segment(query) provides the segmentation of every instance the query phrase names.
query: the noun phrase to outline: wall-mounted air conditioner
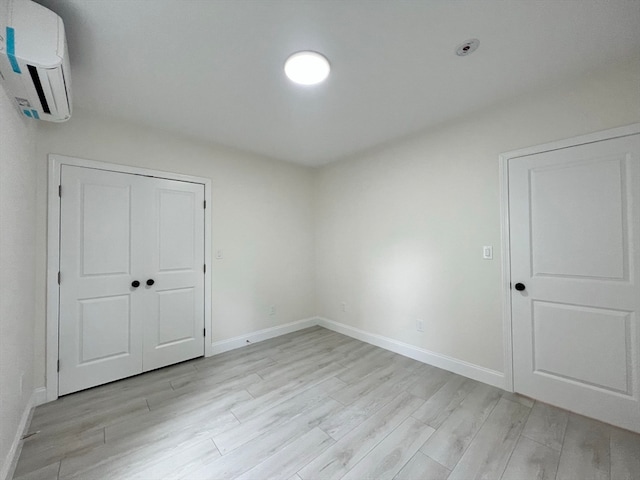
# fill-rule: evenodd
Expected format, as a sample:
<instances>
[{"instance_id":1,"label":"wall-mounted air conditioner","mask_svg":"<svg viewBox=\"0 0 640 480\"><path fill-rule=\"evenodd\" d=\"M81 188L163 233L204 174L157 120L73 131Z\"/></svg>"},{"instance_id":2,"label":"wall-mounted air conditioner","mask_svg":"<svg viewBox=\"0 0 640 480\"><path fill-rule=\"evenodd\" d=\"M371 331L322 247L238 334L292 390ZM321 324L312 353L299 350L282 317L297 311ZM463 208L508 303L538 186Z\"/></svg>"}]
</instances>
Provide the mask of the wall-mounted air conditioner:
<instances>
[{"instance_id":1,"label":"wall-mounted air conditioner","mask_svg":"<svg viewBox=\"0 0 640 480\"><path fill-rule=\"evenodd\" d=\"M15 99L16 105L25 116L37 119L59 122L68 120L72 114L70 72L64 25L60 17L48 9L29 0L8 0L5 11L0 11L0 78L3 82L9 95Z\"/></svg>"}]
</instances>

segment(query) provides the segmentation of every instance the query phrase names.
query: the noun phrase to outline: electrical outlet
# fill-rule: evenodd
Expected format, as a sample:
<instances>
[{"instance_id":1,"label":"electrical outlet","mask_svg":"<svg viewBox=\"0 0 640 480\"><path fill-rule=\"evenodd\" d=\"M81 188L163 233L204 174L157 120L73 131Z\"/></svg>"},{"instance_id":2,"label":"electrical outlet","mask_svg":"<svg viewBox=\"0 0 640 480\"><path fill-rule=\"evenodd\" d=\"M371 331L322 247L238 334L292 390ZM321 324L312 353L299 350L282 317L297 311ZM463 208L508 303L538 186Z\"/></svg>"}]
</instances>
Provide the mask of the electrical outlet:
<instances>
[{"instance_id":1,"label":"electrical outlet","mask_svg":"<svg viewBox=\"0 0 640 480\"><path fill-rule=\"evenodd\" d=\"M275 315L276 313L276 307L275 305L271 305L269 309L269 315Z\"/></svg>"},{"instance_id":2,"label":"electrical outlet","mask_svg":"<svg viewBox=\"0 0 640 480\"><path fill-rule=\"evenodd\" d=\"M217 249L219 250L216 250L215 258L218 259L223 259L224 257L224 253L222 249Z\"/></svg>"},{"instance_id":3,"label":"electrical outlet","mask_svg":"<svg viewBox=\"0 0 640 480\"><path fill-rule=\"evenodd\" d=\"M416 322L416 330L419 332L424 332L424 321L420 319L417 319Z\"/></svg>"},{"instance_id":4,"label":"electrical outlet","mask_svg":"<svg viewBox=\"0 0 640 480\"><path fill-rule=\"evenodd\" d=\"M483 246L483 259L493 259L493 250L492 246Z\"/></svg>"},{"instance_id":5,"label":"electrical outlet","mask_svg":"<svg viewBox=\"0 0 640 480\"><path fill-rule=\"evenodd\" d=\"M341 308L342 312L347 312L347 303L345 302L341 302Z\"/></svg>"}]
</instances>

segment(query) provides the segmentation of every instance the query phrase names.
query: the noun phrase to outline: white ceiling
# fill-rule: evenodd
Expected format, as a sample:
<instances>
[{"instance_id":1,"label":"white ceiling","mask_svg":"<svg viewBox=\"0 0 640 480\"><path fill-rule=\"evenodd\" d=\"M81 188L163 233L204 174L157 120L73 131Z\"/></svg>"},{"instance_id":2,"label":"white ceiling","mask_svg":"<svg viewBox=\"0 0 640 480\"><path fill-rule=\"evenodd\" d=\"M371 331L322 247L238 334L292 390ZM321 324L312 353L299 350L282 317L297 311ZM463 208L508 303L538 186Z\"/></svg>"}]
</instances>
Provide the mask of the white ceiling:
<instances>
[{"instance_id":1,"label":"white ceiling","mask_svg":"<svg viewBox=\"0 0 640 480\"><path fill-rule=\"evenodd\" d=\"M308 165L318 165L406 135L564 77L575 76L616 60L640 61L640 1L634 0L259 0L37 0L60 15L65 22L71 59L74 102L75 107L150 125L253 152ZM326 83L313 87L294 86L283 74L283 63L290 53L309 49L324 53L333 65L331 75ZM455 46L470 38L480 39L480 49L468 57L455 56Z\"/></svg>"}]
</instances>

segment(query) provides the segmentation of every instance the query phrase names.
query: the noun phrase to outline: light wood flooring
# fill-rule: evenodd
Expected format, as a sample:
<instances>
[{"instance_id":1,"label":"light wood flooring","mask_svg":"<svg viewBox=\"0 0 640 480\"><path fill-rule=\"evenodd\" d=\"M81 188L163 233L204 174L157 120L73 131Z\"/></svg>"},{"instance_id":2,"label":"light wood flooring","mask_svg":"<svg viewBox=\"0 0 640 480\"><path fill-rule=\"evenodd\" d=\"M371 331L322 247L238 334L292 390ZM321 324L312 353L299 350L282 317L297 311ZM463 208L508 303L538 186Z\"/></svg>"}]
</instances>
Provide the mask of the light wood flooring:
<instances>
[{"instance_id":1,"label":"light wood flooring","mask_svg":"<svg viewBox=\"0 0 640 480\"><path fill-rule=\"evenodd\" d=\"M314 327L210 358L191 361L68 396L37 408L15 472L15 479L184 479L301 480L330 479L467 480L476 478L511 480L548 479L603 480L640 479L640 436L435 368L319 327Z\"/></svg>"}]
</instances>

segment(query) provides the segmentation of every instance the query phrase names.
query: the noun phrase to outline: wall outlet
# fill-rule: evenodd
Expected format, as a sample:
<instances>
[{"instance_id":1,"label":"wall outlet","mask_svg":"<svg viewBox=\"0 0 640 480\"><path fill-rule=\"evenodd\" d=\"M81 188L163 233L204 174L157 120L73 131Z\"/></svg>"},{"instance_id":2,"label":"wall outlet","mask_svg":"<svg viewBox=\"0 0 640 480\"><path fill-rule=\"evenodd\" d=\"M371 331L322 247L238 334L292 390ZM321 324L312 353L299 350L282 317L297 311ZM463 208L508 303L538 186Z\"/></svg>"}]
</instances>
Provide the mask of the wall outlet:
<instances>
[{"instance_id":1,"label":"wall outlet","mask_svg":"<svg viewBox=\"0 0 640 480\"><path fill-rule=\"evenodd\" d=\"M341 302L341 311L343 312L347 312L347 303L345 302Z\"/></svg>"},{"instance_id":2,"label":"wall outlet","mask_svg":"<svg viewBox=\"0 0 640 480\"><path fill-rule=\"evenodd\" d=\"M276 307L275 305L271 305L269 308L269 315L275 315L276 313Z\"/></svg>"},{"instance_id":3,"label":"wall outlet","mask_svg":"<svg viewBox=\"0 0 640 480\"><path fill-rule=\"evenodd\" d=\"M483 259L493 259L493 250L492 246L483 246Z\"/></svg>"},{"instance_id":4,"label":"wall outlet","mask_svg":"<svg viewBox=\"0 0 640 480\"><path fill-rule=\"evenodd\" d=\"M215 258L218 259L223 259L223 257L224 253L222 249L218 249L217 251L216 249Z\"/></svg>"},{"instance_id":5,"label":"wall outlet","mask_svg":"<svg viewBox=\"0 0 640 480\"><path fill-rule=\"evenodd\" d=\"M424 332L424 321L420 319L419 319L417 320L416 321L416 330L419 332Z\"/></svg>"}]
</instances>

